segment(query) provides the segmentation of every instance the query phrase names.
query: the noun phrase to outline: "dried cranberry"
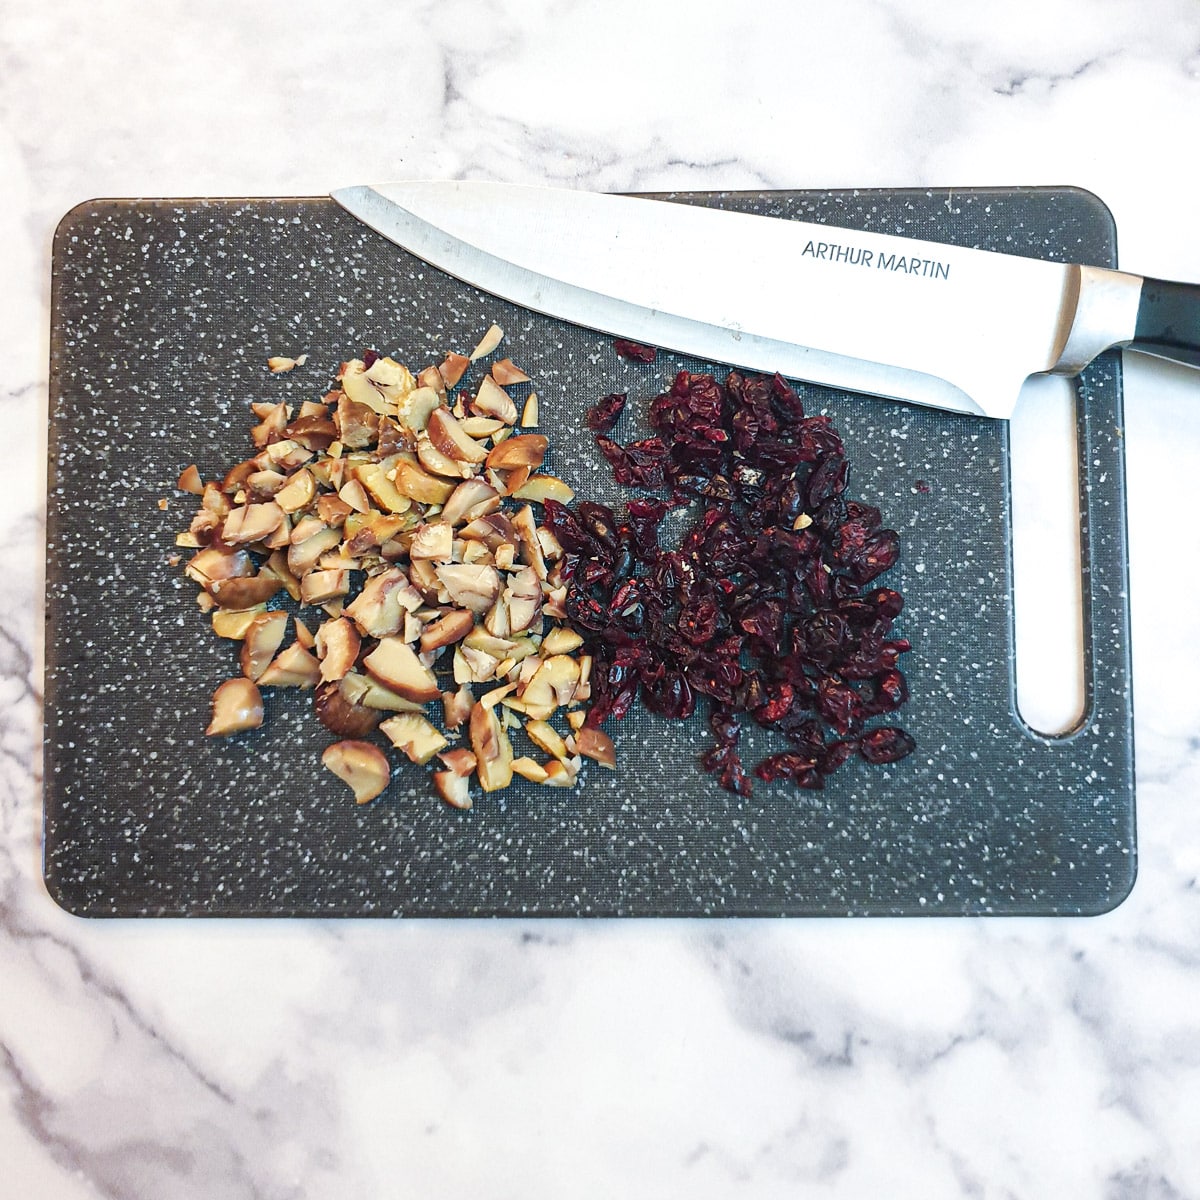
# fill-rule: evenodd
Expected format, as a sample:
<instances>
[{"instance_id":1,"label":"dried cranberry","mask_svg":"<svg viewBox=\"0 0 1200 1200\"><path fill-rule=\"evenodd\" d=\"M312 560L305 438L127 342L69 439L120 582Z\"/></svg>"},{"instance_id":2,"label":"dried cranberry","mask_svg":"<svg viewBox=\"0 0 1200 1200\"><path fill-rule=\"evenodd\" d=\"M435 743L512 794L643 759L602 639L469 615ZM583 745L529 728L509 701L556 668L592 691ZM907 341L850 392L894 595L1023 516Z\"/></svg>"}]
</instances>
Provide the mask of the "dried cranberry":
<instances>
[{"instance_id":1,"label":"dried cranberry","mask_svg":"<svg viewBox=\"0 0 1200 1200\"><path fill-rule=\"evenodd\" d=\"M768 698L765 703L755 708L753 714L756 721L763 725L769 725L782 719L791 708L795 698L795 691L791 684L784 681L771 684L768 688Z\"/></svg>"},{"instance_id":2,"label":"dried cranberry","mask_svg":"<svg viewBox=\"0 0 1200 1200\"><path fill-rule=\"evenodd\" d=\"M823 752L825 745L823 727L820 721L810 714L804 714L796 706L777 724L777 728L784 733L795 749L806 752L809 757L815 757Z\"/></svg>"},{"instance_id":3,"label":"dried cranberry","mask_svg":"<svg viewBox=\"0 0 1200 1200\"><path fill-rule=\"evenodd\" d=\"M776 514L780 522L789 528L805 509L805 500L800 483L794 474L783 477L777 484Z\"/></svg>"},{"instance_id":4,"label":"dried cranberry","mask_svg":"<svg viewBox=\"0 0 1200 1200\"><path fill-rule=\"evenodd\" d=\"M840 563L850 563L863 556L868 542L872 535L870 527L859 521L848 519L834 530L831 540L831 546L835 560Z\"/></svg>"},{"instance_id":5,"label":"dried cranberry","mask_svg":"<svg viewBox=\"0 0 1200 1200\"><path fill-rule=\"evenodd\" d=\"M825 416L819 415L806 418L799 422L796 432L797 443L803 454L803 461L815 462L825 454L842 454L843 445L840 437L829 418Z\"/></svg>"},{"instance_id":6,"label":"dried cranberry","mask_svg":"<svg viewBox=\"0 0 1200 1200\"><path fill-rule=\"evenodd\" d=\"M840 662L837 669L844 678L858 681L870 679L895 667L897 660L896 652L883 645L876 647L866 645L859 651Z\"/></svg>"},{"instance_id":7,"label":"dried cranberry","mask_svg":"<svg viewBox=\"0 0 1200 1200\"><path fill-rule=\"evenodd\" d=\"M879 727L864 735L859 741L859 747L862 757L872 764L883 764L897 761L912 753L916 745L914 739L904 731L895 727Z\"/></svg>"},{"instance_id":8,"label":"dried cranberry","mask_svg":"<svg viewBox=\"0 0 1200 1200\"><path fill-rule=\"evenodd\" d=\"M596 544L608 551L615 552L618 546L617 523L614 513L605 505L590 501L582 501L575 506L574 511L580 525Z\"/></svg>"},{"instance_id":9,"label":"dried cranberry","mask_svg":"<svg viewBox=\"0 0 1200 1200\"><path fill-rule=\"evenodd\" d=\"M753 773L768 783L783 778L793 781L798 787L808 789L819 789L823 787L823 777L819 767L818 759L790 751L769 756L757 765Z\"/></svg>"},{"instance_id":10,"label":"dried cranberry","mask_svg":"<svg viewBox=\"0 0 1200 1200\"><path fill-rule=\"evenodd\" d=\"M766 473L759 468L740 463L734 470L732 480L738 499L749 505L759 505L765 497ZM732 499L732 492L728 498Z\"/></svg>"},{"instance_id":11,"label":"dried cranberry","mask_svg":"<svg viewBox=\"0 0 1200 1200\"><path fill-rule=\"evenodd\" d=\"M670 507L666 502L647 497L643 497L627 502L626 509L633 540L638 549L644 551L645 546L657 546L657 529Z\"/></svg>"},{"instance_id":12,"label":"dried cranberry","mask_svg":"<svg viewBox=\"0 0 1200 1200\"><path fill-rule=\"evenodd\" d=\"M825 773L821 771L819 762L800 769L792 778L798 788L812 790L821 790L824 786Z\"/></svg>"},{"instance_id":13,"label":"dried cranberry","mask_svg":"<svg viewBox=\"0 0 1200 1200\"><path fill-rule=\"evenodd\" d=\"M650 421L655 430L671 436L673 457L678 461L686 461L692 452L705 442L720 443L728 441L730 435L725 429L725 402L723 390L712 375L693 375L682 371L677 374L670 390L653 401L650 407Z\"/></svg>"},{"instance_id":14,"label":"dried cranberry","mask_svg":"<svg viewBox=\"0 0 1200 1200\"><path fill-rule=\"evenodd\" d=\"M875 607L880 616L890 620L899 615L903 608L903 597L896 591L885 588L880 588L871 592L864 598L867 602Z\"/></svg>"},{"instance_id":15,"label":"dried cranberry","mask_svg":"<svg viewBox=\"0 0 1200 1200\"><path fill-rule=\"evenodd\" d=\"M710 727L719 745L736 745L740 738L741 730L735 713L718 705L713 705L709 720Z\"/></svg>"},{"instance_id":16,"label":"dried cranberry","mask_svg":"<svg viewBox=\"0 0 1200 1200\"><path fill-rule=\"evenodd\" d=\"M829 565L818 559L814 559L804 572L804 580L813 603L820 608L824 608L828 606L831 597L830 578L830 570Z\"/></svg>"},{"instance_id":17,"label":"dried cranberry","mask_svg":"<svg viewBox=\"0 0 1200 1200\"><path fill-rule=\"evenodd\" d=\"M589 429L598 433L608 433L614 428L627 400L627 393L607 395L587 410L586 423Z\"/></svg>"},{"instance_id":18,"label":"dried cranberry","mask_svg":"<svg viewBox=\"0 0 1200 1200\"><path fill-rule=\"evenodd\" d=\"M612 466L616 480L624 485L654 488L663 486L666 478L665 470L668 457L668 449L660 438L654 437L631 443L623 447L603 435L596 435L596 444Z\"/></svg>"},{"instance_id":19,"label":"dried cranberry","mask_svg":"<svg viewBox=\"0 0 1200 1200\"><path fill-rule=\"evenodd\" d=\"M740 756L733 752L729 752L728 760L718 776L719 782L724 789L745 797L752 794L752 784L744 769Z\"/></svg>"},{"instance_id":20,"label":"dried cranberry","mask_svg":"<svg viewBox=\"0 0 1200 1200\"><path fill-rule=\"evenodd\" d=\"M614 474L619 476L619 472L625 469L626 459L624 448L618 443L604 435L597 435L595 439L596 444L614 470Z\"/></svg>"},{"instance_id":21,"label":"dried cranberry","mask_svg":"<svg viewBox=\"0 0 1200 1200\"><path fill-rule=\"evenodd\" d=\"M670 464L667 453L659 438L649 438L629 445L625 448L626 456L626 467L618 481L633 486L648 488L659 488L668 480Z\"/></svg>"},{"instance_id":22,"label":"dried cranberry","mask_svg":"<svg viewBox=\"0 0 1200 1200\"><path fill-rule=\"evenodd\" d=\"M742 681L733 689L732 703L740 711L754 711L766 704L769 699L762 673L756 670L743 671Z\"/></svg>"},{"instance_id":23,"label":"dried cranberry","mask_svg":"<svg viewBox=\"0 0 1200 1200\"><path fill-rule=\"evenodd\" d=\"M647 707L652 711L664 716L683 719L691 715L695 707L695 698L692 689L684 675L677 671L663 671L659 681L651 685L643 681L642 695Z\"/></svg>"},{"instance_id":24,"label":"dried cranberry","mask_svg":"<svg viewBox=\"0 0 1200 1200\"><path fill-rule=\"evenodd\" d=\"M651 363L655 361L657 353L656 348L644 345L625 339L616 339L613 343L614 351L621 357L627 359L644 363Z\"/></svg>"},{"instance_id":25,"label":"dried cranberry","mask_svg":"<svg viewBox=\"0 0 1200 1200\"><path fill-rule=\"evenodd\" d=\"M640 595L640 581L636 579L629 579L622 584L613 597L610 608L611 623L605 633L611 638L615 635L614 625L627 634L636 634L642 630L645 620L645 606Z\"/></svg>"},{"instance_id":26,"label":"dried cranberry","mask_svg":"<svg viewBox=\"0 0 1200 1200\"><path fill-rule=\"evenodd\" d=\"M570 588L565 603L566 614L571 624L579 631L596 633L605 628L608 618L608 610L592 597Z\"/></svg>"},{"instance_id":27,"label":"dried cranberry","mask_svg":"<svg viewBox=\"0 0 1200 1200\"><path fill-rule=\"evenodd\" d=\"M841 494L845 487L848 471L848 462L840 454L830 454L820 462L810 475L807 490L807 500L810 509L815 509L831 498Z\"/></svg>"},{"instance_id":28,"label":"dried cranberry","mask_svg":"<svg viewBox=\"0 0 1200 1200\"><path fill-rule=\"evenodd\" d=\"M701 755L701 764L704 769L718 776L718 781L723 788L743 796L751 795L751 782L745 771L739 755L732 745L718 745Z\"/></svg>"},{"instance_id":29,"label":"dried cranberry","mask_svg":"<svg viewBox=\"0 0 1200 1200\"><path fill-rule=\"evenodd\" d=\"M798 446L776 438L762 437L745 451L747 459L762 468L772 471L779 472L791 470L804 461L803 452Z\"/></svg>"},{"instance_id":30,"label":"dried cranberry","mask_svg":"<svg viewBox=\"0 0 1200 1200\"><path fill-rule=\"evenodd\" d=\"M871 715L894 711L902 706L908 700L908 687L904 676L899 670L887 670L877 677L874 684L874 694L868 705Z\"/></svg>"},{"instance_id":31,"label":"dried cranberry","mask_svg":"<svg viewBox=\"0 0 1200 1200\"><path fill-rule=\"evenodd\" d=\"M819 760L819 769L823 775L831 774L848 760L854 753L857 748L856 742L847 740L839 740L828 744L822 753Z\"/></svg>"},{"instance_id":32,"label":"dried cranberry","mask_svg":"<svg viewBox=\"0 0 1200 1200\"><path fill-rule=\"evenodd\" d=\"M717 633L720 612L715 601L710 597L702 597L682 610L678 618L678 628L681 635L693 645L703 645L712 639Z\"/></svg>"},{"instance_id":33,"label":"dried cranberry","mask_svg":"<svg viewBox=\"0 0 1200 1200\"><path fill-rule=\"evenodd\" d=\"M849 627L845 619L837 611L825 610L815 614L795 627L802 638L798 651L807 661L820 668L825 669L844 656L849 636Z\"/></svg>"},{"instance_id":34,"label":"dried cranberry","mask_svg":"<svg viewBox=\"0 0 1200 1200\"><path fill-rule=\"evenodd\" d=\"M767 599L753 602L740 611L738 617L738 625L746 633L761 640L770 652L777 653L781 650L784 624L783 604L777 599Z\"/></svg>"},{"instance_id":35,"label":"dried cranberry","mask_svg":"<svg viewBox=\"0 0 1200 1200\"><path fill-rule=\"evenodd\" d=\"M875 535L867 545L862 569L857 578L859 583L866 582L894 566L899 556L899 543L897 534L889 529Z\"/></svg>"},{"instance_id":36,"label":"dried cranberry","mask_svg":"<svg viewBox=\"0 0 1200 1200\"><path fill-rule=\"evenodd\" d=\"M843 736L850 732L861 719L861 704L857 693L852 686L834 676L824 676L817 685L817 708L819 713L837 732Z\"/></svg>"},{"instance_id":37,"label":"dried cranberry","mask_svg":"<svg viewBox=\"0 0 1200 1200\"><path fill-rule=\"evenodd\" d=\"M839 495L833 495L811 510L816 529L827 537L832 537L836 531L848 518L847 506L845 500Z\"/></svg>"},{"instance_id":38,"label":"dried cranberry","mask_svg":"<svg viewBox=\"0 0 1200 1200\"><path fill-rule=\"evenodd\" d=\"M805 414L801 398L791 386L777 372L770 381L770 396L772 405L780 418L790 423L802 420Z\"/></svg>"},{"instance_id":39,"label":"dried cranberry","mask_svg":"<svg viewBox=\"0 0 1200 1200\"><path fill-rule=\"evenodd\" d=\"M742 682L743 674L742 668L735 662L722 661L715 659L703 660L688 671L688 676L695 690L724 703L732 703L735 691Z\"/></svg>"},{"instance_id":40,"label":"dried cranberry","mask_svg":"<svg viewBox=\"0 0 1200 1200\"><path fill-rule=\"evenodd\" d=\"M617 692L610 705L610 715L618 719L623 718L632 706L637 697L638 691L636 685L631 685ZM691 715L688 713L681 713L682 716Z\"/></svg>"},{"instance_id":41,"label":"dried cranberry","mask_svg":"<svg viewBox=\"0 0 1200 1200\"><path fill-rule=\"evenodd\" d=\"M577 517L567 506L556 500L548 498L544 503L545 523L566 551L578 554L586 553L589 549L589 541L585 532Z\"/></svg>"},{"instance_id":42,"label":"dried cranberry","mask_svg":"<svg viewBox=\"0 0 1200 1200\"><path fill-rule=\"evenodd\" d=\"M715 744L702 758L722 786L746 795L750 779L737 753L739 712L788 740L790 750L768 758L759 773L813 789L858 749L865 758L903 751L907 733L862 732L866 720L904 705L909 690L897 662L910 644L890 631L904 604L898 592L881 586L865 593L864 585L896 563L899 541L877 508L846 496L848 464L840 436L827 416L805 416L801 398L784 380L729 373L722 384L712 375L680 371L648 408L654 435L621 445L607 436L625 405L625 396L603 397L589 412L589 422L619 484L667 491L668 498L634 497L620 522L603 504L546 505L547 523L568 553L558 568L568 587L567 610L594 656L590 725L625 714L639 693L648 710L675 718L692 713L698 695L707 696ZM671 507L690 504L694 517L673 551L659 544L661 522Z\"/></svg>"}]
</instances>

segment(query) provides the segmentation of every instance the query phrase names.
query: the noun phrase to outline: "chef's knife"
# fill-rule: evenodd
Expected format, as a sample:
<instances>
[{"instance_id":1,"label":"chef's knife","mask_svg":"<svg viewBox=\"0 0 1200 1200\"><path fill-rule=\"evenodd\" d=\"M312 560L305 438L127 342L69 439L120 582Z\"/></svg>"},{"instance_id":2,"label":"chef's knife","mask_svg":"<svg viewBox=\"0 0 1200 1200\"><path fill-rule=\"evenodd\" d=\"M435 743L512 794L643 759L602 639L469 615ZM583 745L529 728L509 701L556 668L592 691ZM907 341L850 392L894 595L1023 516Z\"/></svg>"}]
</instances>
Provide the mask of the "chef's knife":
<instances>
[{"instance_id":1,"label":"chef's knife","mask_svg":"<svg viewBox=\"0 0 1200 1200\"><path fill-rule=\"evenodd\" d=\"M477 181L392 183L335 190L333 198L363 222L445 273L532 310L601 331L712 361L992 417L1010 417L1025 378L1038 373L1077 374L1100 352L1119 345L1200 367L1200 286L1146 278L1113 269L1050 262L908 238L653 199Z\"/></svg>"}]
</instances>

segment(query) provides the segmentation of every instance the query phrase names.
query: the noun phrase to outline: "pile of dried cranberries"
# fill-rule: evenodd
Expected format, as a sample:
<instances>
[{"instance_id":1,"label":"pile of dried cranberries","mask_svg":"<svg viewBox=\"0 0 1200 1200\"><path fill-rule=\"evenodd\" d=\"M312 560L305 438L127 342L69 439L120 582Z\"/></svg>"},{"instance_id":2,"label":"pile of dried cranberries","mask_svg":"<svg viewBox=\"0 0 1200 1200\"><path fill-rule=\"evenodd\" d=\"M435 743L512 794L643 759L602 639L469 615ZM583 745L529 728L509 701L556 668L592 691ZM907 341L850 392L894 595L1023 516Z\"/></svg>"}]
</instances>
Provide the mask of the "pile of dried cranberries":
<instances>
[{"instance_id":1,"label":"pile of dried cranberries","mask_svg":"<svg viewBox=\"0 0 1200 1200\"><path fill-rule=\"evenodd\" d=\"M891 631L904 602L898 591L870 584L897 562L899 541L876 508L846 497L848 466L842 439L826 415L806 415L798 393L782 379L728 374L724 381L680 371L669 390L650 402L652 435L623 445L609 437L625 407L625 395L607 395L589 410L588 422L619 483L666 496L640 495L626 502L624 519L599 502L545 503L545 522L565 551L566 615L593 657L590 727L627 714L637 698L653 713L685 719L706 696L715 744L701 760L728 790L747 795L752 785L738 751L742 716L784 736L789 747L760 761L752 772L766 782L782 778L812 789L856 752L871 763L892 763L911 753L916 744L905 731L889 724L867 729L870 719L899 710L909 693L897 660L911 645ZM683 506L696 515L674 549L660 543L660 525L669 511ZM617 353L634 361L651 361L620 346Z\"/></svg>"}]
</instances>

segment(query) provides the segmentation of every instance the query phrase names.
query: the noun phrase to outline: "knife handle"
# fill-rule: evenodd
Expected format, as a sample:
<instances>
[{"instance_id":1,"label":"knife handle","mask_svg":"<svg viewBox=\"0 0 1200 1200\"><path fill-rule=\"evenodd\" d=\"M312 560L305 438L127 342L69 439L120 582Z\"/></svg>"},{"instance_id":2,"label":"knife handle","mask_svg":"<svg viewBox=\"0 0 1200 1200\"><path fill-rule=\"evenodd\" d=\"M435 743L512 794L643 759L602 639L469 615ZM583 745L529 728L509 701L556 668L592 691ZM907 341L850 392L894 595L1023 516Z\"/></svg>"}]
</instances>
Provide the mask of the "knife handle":
<instances>
[{"instance_id":1,"label":"knife handle","mask_svg":"<svg viewBox=\"0 0 1200 1200\"><path fill-rule=\"evenodd\" d=\"M1129 344L1131 349L1200 368L1200 286L1145 277L1140 293L1134 337Z\"/></svg>"}]
</instances>

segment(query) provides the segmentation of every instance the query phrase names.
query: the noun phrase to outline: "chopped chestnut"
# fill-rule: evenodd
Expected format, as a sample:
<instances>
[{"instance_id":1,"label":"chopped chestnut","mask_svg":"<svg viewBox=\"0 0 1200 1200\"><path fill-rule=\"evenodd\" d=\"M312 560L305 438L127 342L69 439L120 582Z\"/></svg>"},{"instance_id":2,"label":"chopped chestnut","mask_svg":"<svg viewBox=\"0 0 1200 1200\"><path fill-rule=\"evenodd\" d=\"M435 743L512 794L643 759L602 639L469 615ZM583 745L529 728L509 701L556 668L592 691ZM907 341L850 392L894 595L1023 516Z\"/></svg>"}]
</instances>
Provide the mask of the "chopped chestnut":
<instances>
[{"instance_id":1,"label":"chopped chestnut","mask_svg":"<svg viewBox=\"0 0 1200 1200\"><path fill-rule=\"evenodd\" d=\"M530 720L525 723L524 729L527 735L533 743L555 758L565 759L569 756L569 751L562 738L546 720Z\"/></svg>"},{"instance_id":2,"label":"chopped chestnut","mask_svg":"<svg viewBox=\"0 0 1200 1200\"><path fill-rule=\"evenodd\" d=\"M216 607L212 608L212 625L214 633L218 636L232 640L243 640L254 620L266 609L260 604L248 609L239 610ZM212 599L205 593L200 593L208 599Z\"/></svg>"},{"instance_id":3,"label":"chopped chestnut","mask_svg":"<svg viewBox=\"0 0 1200 1200\"><path fill-rule=\"evenodd\" d=\"M574 491L563 481L556 477L544 474L531 474L525 483L513 492L514 498L544 503L548 499L567 505L574 497Z\"/></svg>"},{"instance_id":4,"label":"chopped chestnut","mask_svg":"<svg viewBox=\"0 0 1200 1200\"><path fill-rule=\"evenodd\" d=\"M320 669L318 661L298 641L281 651L259 677L258 682L261 686L294 687L304 689L315 687L320 680Z\"/></svg>"},{"instance_id":5,"label":"chopped chestnut","mask_svg":"<svg viewBox=\"0 0 1200 1200\"><path fill-rule=\"evenodd\" d=\"M474 754L465 747L457 747L453 749L438 752L437 756L447 769L460 776L468 776L474 772L476 767L476 759Z\"/></svg>"},{"instance_id":6,"label":"chopped chestnut","mask_svg":"<svg viewBox=\"0 0 1200 1200\"><path fill-rule=\"evenodd\" d=\"M448 770L435 772L432 777L436 791L443 801L450 806L462 810L470 809L472 805L469 789L469 778Z\"/></svg>"},{"instance_id":7,"label":"chopped chestnut","mask_svg":"<svg viewBox=\"0 0 1200 1200\"><path fill-rule=\"evenodd\" d=\"M422 605L422 596L412 585L404 571L396 567L391 567L369 578L358 595L345 609L345 614L352 619L363 634L370 637L381 638L398 633L403 627L404 612L413 612Z\"/></svg>"},{"instance_id":8,"label":"chopped chestnut","mask_svg":"<svg viewBox=\"0 0 1200 1200\"><path fill-rule=\"evenodd\" d=\"M442 697L445 727L450 730L456 730L468 719L474 704L474 698L470 688L467 684L462 684L456 692L443 692Z\"/></svg>"},{"instance_id":9,"label":"chopped chestnut","mask_svg":"<svg viewBox=\"0 0 1200 1200\"><path fill-rule=\"evenodd\" d=\"M488 452L480 443L464 430L456 417L446 408L437 408L430 416L427 428L430 441L436 449L449 458L459 462L472 463L483 463L488 457Z\"/></svg>"},{"instance_id":10,"label":"chopped chestnut","mask_svg":"<svg viewBox=\"0 0 1200 1200\"><path fill-rule=\"evenodd\" d=\"M493 353L503 334L493 325L470 356L452 354L415 375L399 361L373 350L340 364L336 385L320 398L252 403L255 453L206 486L193 466L180 473L177 486L199 496L198 510L176 544L196 550L184 570L202 589L197 600L218 634L237 641L243 676L217 689L211 734L255 727L263 721L260 687L312 689L316 718L340 740L322 758L363 803L385 790L391 773L386 754L367 740L377 732L416 764L444 763L433 783L447 804L469 809L471 773L489 793L519 777L565 787L578 776L581 749L552 730L547 718L562 707L578 733L579 702L590 694L583 636L556 623L543 638L546 620L564 621L570 574L551 524L539 525L530 502L569 501L573 494L563 481L537 473L549 445L543 434L514 431L519 416L526 426L538 423L537 393L515 401L504 388L531 382L528 375L505 357L463 382L474 361ZM508 735L522 725L553 760L547 767L514 752ZM289 613L265 606L282 589L297 606L295 641L285 646ZM463 726L469 746L448 745Z\"/></svg>"},{"instance_id":11,"label":"chopped chestnut","mask_svg":"<svg viewBox=\"0 0 1200 1200\"><path fill-rule=\"evenodd\" d=\"M540 783L545 783L549 777L545 768L535 760L527 756L522 756L513 760L512 765L513 772L530 781Z\"/></svg>"},{"instance_id":12,"label":"chopped chestnut","mask_svg":"<svg viewBox=\"0 0 1200 1200\"><path fill-rule=\"evenodd\" d=\"M344 595L349 591L349 572L343 569L312 570L301 579L301 595L303 603L311 605L319 605Z\"/></svg>"},{"instance_id":13,"label":"chopped chestnut","mask_svg":"<svg viewBox=\"0 0 1200 1200\"><path fill-rule=\"evenodd\" d=\"M512 384L530 382L530 377L513 363L511 359L506 357L493 363L491 370L491 375L500 386L507 386Z\"/></svg>"},{"instance_id":14,"label":"chopped chestnut","mask_svg":"<svg viewBox=\"0 0 1200 1200\"><path fill-rule=\"evenodd\" d=\"M328 747L322 754L322 764L350 787L358 804L365 804L379 796L389 786L391 770L387 758L379 748L368 742L357 740L344 740Z\"/></svg>"},{"instance_id":15,"label":"chopped chestnut","mask_svg":"<svg viewBox=\"0 0 1200 1200\"><path fill-rule=\"evenodd\" d=\"M479 416L492 417L507 425L513 425L517 419L517 410L513 401L494 378L486 376L481 380L477 394L470 404L470 408Z\"/></svg>"},{"instance_id":16,"label":"chopped chestnut","mask_svg":"<svg viewBox=\"0 0 1200 1200\"><path fill-rule=\"evenodd\" d=\"M483 790L489 792L507 787L511 781L513 753L510 741L493 707L476 702L471 711L469 722L471 748L477 759L477 775Z\"/></svg>"},{"instance_id":17,"label":"chopped chestnut","mask_svg":"<svg viewBox=\"0 0 1200 1200\"><path fill-rule=\"evenodd\" d=\"M273 660L285 636L289 614L281 610L259 612L251 621L244 632L240 659L243 675L252 680L258 680Z\"/></svg>"},{"instance_id":18,"label":"chopped chestnut","mask_svg":"<svg viewBox=\"0 0 1200 1200\"><path fill-rule=\"evenodd\" d=\"M486 457L486 465L491 468L502 470L520 467L536 468L541 465L548 448L548 439L543 434L521 434L507 438L488 453Z\"/></svg>"},{"instance_id":19,"label":"chopped chestnut","mask_svg":"<svg viewBox=\"0 0 1200 1200\"><path fill-rule=\"evenodd\" d=\"M494 323L486 332L470 355L470 361L474 362L481 358L485 357L496 349L503 337L503 330Z\"/></svg>"},{"instance_id":20,"label":"chopped chestnut","mask_svg":"<svg viewBox=\"0 0 1200 1200\"><path fill-rule=\"evenodd\" d=\"M420 525L415 532L408 552L412 558L422 558L444 563L452 560L454 531L450 525L442 521Z\"/></svg>"},{"instance_id":21,"label":"chopped chestnut","mask_svg":"<svg viewBox=\"0 0 1200 1200\"><path fill-rule=\"evenodd\" d=\"M353 738L364 738L378 725L382 717L382 711L368 707L351 699L343 685L343 679L319 684L313 693L315 713L321 724L338 736Z\"/></svg>"},{"instance_id":22,"label":"chopped chestnut","mask_svg":"<svg viewBox=\"0 0 1200 1200\"><path fill-rule=\"evenodd\" d=\"M457 460L446 455L435 446L425 432L418 437L416 452L419 463L428 472L436 476L442 476L450 479L471 477L474 469L471 464Z\"/></svg>"},{"instance_id":23,"label":"chopped chestnut","mask_svg":"<svg viewBox=\"0 0 1200 1200\"><path fill-rule=\"evenodd\" d=\"M322 682L337 681L344 677L352 668L357 660L360 648L360 636L351 620L343 616L324 622L317 630L314 643L320 665L320 675Z\"/></svg>"},{"instance_id":24,"label":"chopped chestnut","mask_svg":"<svg viewBox=\"0 0 1200 1200\"><path fill-rule=\"evenodd\" d=\"M475 516L482 515L482 511L493 511L501 506L499 493L484 480L477 478L472 478L458 485L444 503L440 518L444 522L452 526L471 518L468 514Z\"/></svg>"},{"instance_id":25,"label":"chopped chestnut","mask_svg":"<svg viewBox=\"0 0 1200 1200\"><path fill-rule=\"evenodd\" d=\"M395 491L400 495L418 503L426 505L445 504L455 489L454 482L428 472L416 463L402 459L395 465Z\"/></svg>"},{"instance_id":26,"label":"chopped chestnut","mask_svg":"<svg viewBox=\"0 0 1200 1200\"><path fill-rule=\"evenodd\" d=\"M491 607L500 593L501 583L499 574L495 568L489 565L463 563L442 565L435 568L435 574L445 587L454 603L477 613L484 613Z\"/></svg>"},{"instance_id":27,"label":"chopped chestnut","mask_svg":"<svg viewBox=\"0 0 1200 1200\"><path fill-rule=\"evenodd\" d=\"M470 364L471 360L469 357L455 353L449 353L438 369L446 388L451 388L457 385L462 378Z\"/></svg>"},{"instance_id":28,"label":"chopped chestnut","mask_svg":"<svg viewBox=\"0 0 1200 1200\"><path fill-rule=\"evenodd\" d=\"M575 744L579 753L594 760L607 769L616 769L616 753L614 744L607 734L597 728L585 725L575 733Z\"/></svg>"},{"instance_id":29,"label":"chopped chestnut","mask_svg":"<svg viewBox=\"0 0 1200 1200\"><path fill-rule=\"evenodd\" d=\"M198 470L194 464L184 468L177 481L177 489L196 495L202 495L204 490Z\"/></svg>"},{"instance_id":30,"label":"chopped chestnut","mask_svg":"<svg viewBox=\"0 0 1200 1200\"><path fill-rule=\"evenodd\" d=\"M468 609L452 609L436 620L425 626L420 635L420 647L423 652L436 650L461 640L475 627L475 614Z\"/></svg>"},{"instance_id":31,"label":"chopped chestnut","mask_svg":"<svg viewBox=\"0 0 1200 1200\"><path fill-rule=\"evenodd\" d=\"M542 605L542 595L541 584L532 566L526 566L514 572L510 577L503 594L507 603L510 631L514 633L520 632L532 626L539 615Z\"/></svg>"},{"instance_id":32,"label":"chopped chestnut","mask_svg":"<svg viewBox=\"0 0 1200 1200\"><path fill-rule=\"evenodd\" d=\"M397 636L381 638L373 651L364 657L362 665L376 679L403 697L422 703L437 698L440 694L436 679L432 671L422 663L410 646Z\"/></svg>"},{"instance_id":33,"label":"chopped chestnut","mask_svg":"<svg viewBox=\"0 0 1200 1200\"><path fill-rule=\"evenodd\" d=\"M424 765L448 745L447 739L421 713L405 712L386 719L379 727L395 747L403 751L412 762Z\"/></svg>"},{"instance_id":34,"label":"chopped chestnut","mask_svg":"<svg viewBox=\"0 0 1200 1200\"><path fill-rule=\"evenodd\" d=\"M224 736L262 726L264 715L262 698L256 683L245 677L238 677L226 681L217 687L212 698L212 719L206 730L207 736Z\"/></svg>"},{"instance_id":35,"label":"chopped chestnut","mask_svg":"<svg viewBox=\"0 0 1200 1200\"><path fill-rule=\"evenodd\" d=\"M251 578L242 577L213 581L208 590L215 601L222 607L233 609L243 609L267 602L283 587L283 582L277 577L264 571Z\"/></svg>"}]
</instances>

